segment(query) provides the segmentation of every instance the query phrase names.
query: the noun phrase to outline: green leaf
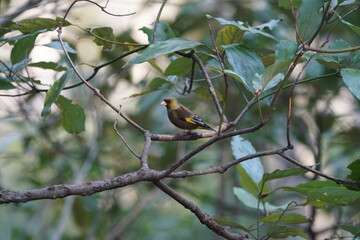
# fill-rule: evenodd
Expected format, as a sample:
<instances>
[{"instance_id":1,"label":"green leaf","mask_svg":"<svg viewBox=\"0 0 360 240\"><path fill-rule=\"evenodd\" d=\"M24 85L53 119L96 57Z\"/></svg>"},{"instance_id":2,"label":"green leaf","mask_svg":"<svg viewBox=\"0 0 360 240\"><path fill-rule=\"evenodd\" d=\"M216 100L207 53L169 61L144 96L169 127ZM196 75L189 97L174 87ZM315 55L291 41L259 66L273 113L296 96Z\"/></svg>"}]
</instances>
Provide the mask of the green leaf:
<instances>
[{"instance_id":1,"label":"green leaf","mask_svg":"<svg viewBox=\"0 0 360 240\"><path fill-rule=\"evenodd\" d=\"M319 189L316 189L312 191L308 194L308 204L310 204L316 207L337 206L344 206L349 204L359 199L360 199L360 192L358 191L352 191L347 189L347 188L339 186L331 186L327 187L323 187Z\"/></svg>"},{"instance_id":2,"label":"green leaf","mask_svg":"<svg viewBox=\"0 0 360 240\"><path fill-rule=\"evenodd\" d=\"M288 40L280 40L276 47L275 54L275 58L277 62L291 61L293 58L296 52L297 46L296 42Z\"/></svg>"},{"instance_id":3,"label":"green leaf","mask_svg":"<svg viewBox=\"0 0 360 240\"><path fill-rule=\"evenodd\" d=\"M249 230L249 229L238 223L229 219L217 218L213 218L214 221L224 226L228 226L229 227L243 230L248 232Z\"/></svg>"},{"instance_id":4,"label":"green leaf","mask_svg":"<svg viewBox=\"0 0 360 240\"><path fill-rule=\"evenodd\" d=\"M282 21L281 20L277 20L273 19L268 22L255 26L254 28L258 29L262 31L267 28L267 29L272 30L276 27L277 27L278 23Z\"/></svg>"},{"instance_id":5,"label":"green leaf","mask_svg":"<svg viewBox=\"0 0 360 240\"><path fill-rule=\"evenodd\" d=\"M264 66L261 60L258 55L243 45L237 44L231 45L223 46L225 50L227 58L233 72L234 72L242 79L242 83L243 83L253 92L257 91L253 87L252 81L256 73L261 74L264 70Z\"/></svg>"},{"instance_id":6,"label":"green leaf","mask_svg":"<svg viewBox=\"0 0 360 240\"><path fill-rule=\"evenodd\" d=\"M360 27L352 24L344 20L340 21L347 26L355 33L360 36Z\"/></svg>"},{"instance_id":7,"label":"green leaf","mask_svg":"<svg viewBox=\"0 0 360 240\"><path fill-rule=\"evenodd\" d=\"M308 237L305 232L301 229L293 227L285 226L281 225L277 225L271 227L268 233L268 236L271 238L280 239L284 239L288 237L294 237L299 236L305 239L308 239Z\"/></svg>"},{"instance_id":8,"label":"green leaf","mask_svg":"<svg viewBox=\"0 0 360 240\"><path fill-rule=\"evenodd\" d=\"M350 232L351 234L359 236L360 231L360 227L359 226L345 225L336 225L340 228L341 228L346 231Z\"/></svg>"},{"instance_id":9,"label":"green leaf","mask_svg":"<svg viewBox=\"0 0 360 240\"><path fill-rule=\"evenodd\" d=\"M270 214L272 215L267 216L260 220L260 222L271 223L275 223L279 222L282 223L297 224L306 223L310 221L304 216L300 214L294 213L287 213L283 214L283 212L277 212L275 213Z\"/></svg>"},{"instance_id":10,"label":"green leaf","mask_svg":"<svg viewBox=\"0 0 360 240\"><path fill-rule=\"evenodd\" d=\"M60 42L58 41L53 41L49 43L44 45L44 46L52 48L59 50L63 50ZM76 54L77 52L76 50L72 48L68 42L63 42L64 44L65 50L69 53L71 53Z\"/></svg>"},{"instance_id":11,"label":"green leaf","mask_svg":"<svg viewBox=\"0 0 360 240\"><path fill-rule=\"evenodd\" d=\"M329 68L339 70L337 69L341 68L341 64L334 58L330 55L332 54L320 54L312 55L314 54L309 52L304 54L306 55L304 56L308 57L313 56L314 59L321 64L324 65Z\"/></svg>"},{"instance_id":12,"label":"green leaf","mask_svg":"<svg viewBox=\"0 0 360 240\"><path fill-rule=\"evenodd\" d=\"M327 50L339 50L351 48L351 45L345 41L340 39L338 40L337 40L327 47ZM330 55L337 60L339 62L343 61L344 59L345 58L351 55L351 52L345 52L341 53L335 53Z\"/></svg>"},{"instance_id":13,"label":"green leaf","mask_svg":"<svg viewBox=\"0 0 360 240\"><path fill-rule=\"evenodd\" d=\"M354 96L356 96L359 100L360 98L360 80L359 82L360 76L360 71L359 69L343 68L345 69L341 69L341 75L344 82L346 86L347 86Z\"/></svg>"},{"instance_id":14,"label":"green leaf","mask_svg":"<svg viewBox=\"0 0 360 240\"><path fill-rule=\"evenodd\" d=\"M286 9L291 9L292 6L296 9L300 7L302 2L302 0L292 0L292 4L291 5L291 0L278 0L278 6L281 7L282 7Z\"/></svg>"},{"instance_id":15,"label":"green leaf","mask_svg":"<svg viewBox=\"0 0 360 240\"><path fill-rule=\"evenodd\" d=\"M3 23L0 27L0 40L3 40L3 36L7 33L13 31L10 29L10 25L11 26L16 23L12 22L14 21L8 20L7 21Z\"/></svg>"},{"instance_id":16,"label":"green leaf","mask_svg":"<svg viewBox=\"0 0 360 240\"><path fill-rule=\"evenodd\" d=\"M197 98L198 97L205 100L212 101L213 99L209 91L208 87L201 86L192 91L196 94ZM217 90L215 90L216 94L218 97L219 101L223 101L223 97L222 93Z\"/></svg>"},{"instance_id":17,"label":"green leaf","mask_svg":"<svg viewBox=\"0 0 360 240\"><path fill-rule=\"evenodd\" d=\"M235 159L237 159L246 156L257 152L250 142L246 140L240 136L233 136L231 142L231 148ZM260 182L262 178L264 173L264 169L262 164L260 158L257 157L252 159L239 163L240 166L244 168L246 172L256 184Z\"/></svg>"},{"instance_id":18,"label":"green leaf","mask_svg":"<svg viewBox=\"0 0 360 240\"><path fill-rule=\"evenodd\" d=\"M165 73L166 76L172 75L176 75L178 76L187 74L187 73L191 72L192 62L193 60L190 58L180 57L182 58L178 58L169 64L170 65L166 68Z\"/></svg>"},{"instance_id":19,"label":"green leaf","mask_svg":"<svg viewBox=\"0 0 360 240\"><path fill-rule=\"evenodd\" d=\"M172 38L176 38L176 36L171 27L170 28L170 24L165 22L159 22L157 28L157 33L156 40L159 41L164 41ZM148 37L148 41L151 42L153 41L153 29L148 29L150 28L142 27L144 28L140 28Z\"/></svg>"},{"instance_id":20,"label":"green leaf","mask_svg":"<svg viewBox=\"0 0 360 240\"><path fill-rule=\"evenodd\" d=\"M10 56L12 64L15 64L27 58L32 50L34 46L36 38L37 38L38 34L37 34L24 38L21 39L16 42L12 50L11 51L11 56Z\"/></svg>"},{"instance_id":21,"label":"green leaf","mask_svg":"<svg viewBox=\"0 0 360 240\"><path fill-rule=\"evenodd\" d=\"M41 68L45 69L49 69L60 72L61 71L66 71L67 69L67 68L57 64L57 63L52 62L48 62L42 61L43 62L39 62L28 64L28 66Z\"/></svg>"},{"instance_id":22,"label":"green leaf","mask_svg":"<svg viewBox=\"0 0 360 240\"><path fill-rule=\"evenodd\" d=\"M73 72L73 70L69 70L62 75L49 89L46 94L43 110L42 109L41 116L44 118L48 116L51 112L51 105L56 101L62 90L65 86L71 76Z\"/></svg>"},{"instance_id":23,"label":"green leaf","mask_svg":"<svg viewBox=\"0 0 360 240\"><path fill-rule=\"evenodd\" d=\"M353 65L360 61L360 50L352 52L351 63L351 65Z\"/></svg>"},{"instance_id":24,"label":"green leaf","mask_svg":"<svg viewBox=\"0 0 360 240\"><path fill-rule=\"evenodd\" d=\"M147 90L145 91L141 91L143 92L133 94L126 98L132 98L142 96L153 92L157 90Z\"/></svg>"},{"instance_id":25,"label":"green leaf","mask_svg":"<svg viewBox=\"0 0 360 240\"><path fill-rule=\"evenodd\" d=\"M250 174L247 174L244 168L239 164L235 167L238 172L240 176L240 183L242 187L243 188L253 195L256 199L258 197L260 190L260 188L249 175Z\"/></svg>"},{"instance_id":26,"label":"green leaf","mask_svg":"<svg viewBox=\"0 0 360 240\"><path fill-rule=\"evenodd\" d=\"M286 71L289 67L291 63L290 61L285 61L287 62L276 62L273 64L265 68L264 72L262 73L261 78L257 81L256 77L253 81L254 86L253 87L257 90L262 89L260 90L265 91L272 88L278 84L279 82L283 80L284 76L284 75L279 73Z\"/></svg>"},{"instance_id":27,"label":"green leaf","mask_svg":"<svg viewBox=\"0 0 360 240\"><path fill-rule=\"evenodd\" d=\"M277 41L277 38L276 38L270 34L267 33L257 29L256 27L246 26L244 22L240 21L229 21L222 18L213 17L210 15L206 15L208 19L209 18L214 19L220 23L222 25L228 25L236 27L243 31L255 34L259 34L266 37L274 40Z\"/></svg>"},{"instance_id":28,"label":"green leaf","mask_svg":"<svg viewBox=\"0 0 360 240\"><path fill-rule=\"evenodd\" d=\"M165 85L171 84L168 80L161 78L157 77L152 80L151 81L149 85L149 89L152 90L157 90L161 87Z\"/></svg>"},{"instance_id":29,"label":"green leaf","mask_svg":"<svg viewBox=\"0 0 360 240\"><path fill-rule=\"evenodd\" d=\"M70 100L65 97L60 95L55 102L56 105L60 108L62 117L61 123L65 130L70 133L79 133L85 130L85 114L83 109L80 105L76 104L72 104Z\"/></svg>"},{"instance_id":30,"label":"green leaf","mask_svg":"<svg viewBox=\"0 0 360 240\"><path fill-rule=\"evenodd\" d=\"M186 49L191 49L197 46L201 45L201 43L186 39L178 38L174 38L164 41L159 41L150 45L150 46L146 48L143 52L131 59L128 63L129 64L136 64L145 62L153 58L163 55Z\"/></svg>"},{"instance_id":31,"label":"green leaf","mask_svg":"<svg viewBox=\"0 0 360 240\"><path fill-rule=\"evenodd\" d=\"M0 77L0 90L4 90L15 89L16 87L11 84L11 80L6 78Z\"/></svg>"},{"instance_id":32,"label":"green leaf","mask_svg":"<svg viewBox=\"0 0 360 240\"><path fill-rule=\"evenodd\" d=\"M13 30L18 30L24 34L34 32L40 30L52 30L56 29L59 25L61 20L60 18L55 19L57 20L46 18L34 18L32 19L25 19L18 22L10 27ZM69 26L70 24L69 22L65 21L63 26Z\"/></svg>"},{"instance_id":33,"label":"green leaf","mask_svg":"<svg viewBox=\"0 0 360 240\"><path fill-rule=\"evenodd\" d=\"M358 159L356 160L347 166L348 169L352 171L351 172L348 176L347 174L347 179L351 179L360 182L360 159ZM344 184L347 189L353 190L360 191L360 186L352 184Z\"/></svg>"},{"instance_id":34,"label":"green leaf","mask_svg":"<svg viewBox=\"0 0 360 240\"><path fill-rule=\"evenodd\" d=\"M110 27L103 27L99 28L93 28L89 31L92 33L97 36L93 41L99 46L103 46L103 49L111 49L112 47L112 43L102 40L103 39L111 41L114 41L115 37L113 33L113 29Z\"/></svg>"},{"instance_id":35,"label":"green leaf","mask_svg":"<svg viewBox=\"0 0 360 240\"><path fill-rule=\"evenodd\" d=\"M300 193L306 195L308 195L311 191L322 188L323 187L328 187L337 186L337 184L336 183L332 181L327 181L316 180L301 184L300 184L295 187L281 187L286 191L291 191Z\"/></svg>"},{"instance_id":36,"label":"green leaf","mask_svg":"<svg viewBox=\"0 0 360 240\"><path fill-rule=\"evenodd\" d=\"M246 206L250 208L257 209L258 209L258 199L251 194L246 190L242 188L236 187L235 188L234 186L233 191L238 200L244 204ZM260 205L260 210L264 210L265 207L266 211L272 211L279 210L279 209L283 210L287 208L288 204L281 205L279 206L275 206L268 203L267 202L265 203L260 202L259 207Z\"/></svg>"},{"instance_id":37,"label":"green leaf","mask_svg":"<svg viewBox=\"0 0 360 240\"><path fill-rule=\"evenodd\" d=\"M292 168L290 169L280 170L278 169L270 173L265 173L263 177L262 181L268 181L276 179L284 178L292 176L296 176L305 174L308 170L301 168Z\"/></svg>"},{"instance_id":38,"label":"green leaf","mask_svg":"<svg viewBox=\"0 0 360 240\"><path fill-rule=\"evenodd\" d=\"M323 0L302 0L302 2L298 15L297 24L300 36L304 42L310 39L315 33L321 23L322 16L321 7L323 6L324 2Z\"/></svg>"},{"instance_id":39,"label":"green leaf","mask_svg":"<svg viewBox=\"0 0 360 240\"><path fill-rule=\"evenodd\" d=\"M222 45L226 45L237 44L241 42L245 31L238 28L238 27L233 26L229 25L231 26L226 26L219 31L217 35L216 42L217 46L219 49L223 49Z\"/></svg>"},{"instance_id":40,"label":"green leaf","mask_svg":"<svg viewBox=\"0 0 360 240\"><path fill-rule=\"evenodd\" d=\"M162 75L164 75L164 73L160 66L156 63L155 59L152 59L148 60L148 63L156 70Z\"/></svg>"}]
</instances>

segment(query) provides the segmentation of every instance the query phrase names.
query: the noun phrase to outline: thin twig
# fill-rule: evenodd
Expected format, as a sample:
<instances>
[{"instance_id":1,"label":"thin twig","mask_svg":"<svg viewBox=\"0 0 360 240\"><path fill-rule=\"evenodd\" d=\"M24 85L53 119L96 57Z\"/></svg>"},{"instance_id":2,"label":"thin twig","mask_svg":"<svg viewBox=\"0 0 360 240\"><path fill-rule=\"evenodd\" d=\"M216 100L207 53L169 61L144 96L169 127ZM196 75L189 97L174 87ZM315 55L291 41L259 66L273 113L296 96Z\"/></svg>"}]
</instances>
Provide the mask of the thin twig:
<instances>
[{"instance_id":1,"label":"thin twig","mask_svg":"<svg viewBox=\"0 0 360 240\"><path fill-rule=\"evenodd\" d=\"M218 48L215 40L214 35L212 31L209 18L207 18L208 27L210 34L211 39L213 44L218 61L220 65L221 71L223 75L225 84L224 97L223 102L222 113L219 124L221 126L224 120L224 114L226 106L227 95L228 87L227 76L225 73L224 65L222 59L220 55L220 52ZM218 134L220 134L220 129L219 127Z\"/></svg>"},{"instance_id":2,"label":"thin twig","mask_svg":"<svg viewBox=\"0 0 360 240\"><path fill-rule=\"evenodd\" d=\"M343 179L334 177L323 173L305 165L296 160L291 157L288 156L283 153L279 153L278 155L282 157L288 161L294 164L311 172L315 174L325 178L333 181L339 184L353 184L359 186L360 186L360 182L355 181L350 179Z\"/></svg>"},{"instance_id":3,"label":"thin twig","mask_svg":"<svg viewBox=\"0 0 360 240\"><path fill-rule=\"evenodd\" d=\"M208 88L211 95L213 99L215 106L220 117L222 117L223 115L224 122L227 122L227 119L225 115L221 106L214 88L208 73L207 72L205 67L200 58L195 54L193 54L192 57L196 62L199 66L200 70L202 73L208 85Z\"/></svg>"},{"instance_id":4,"label":"thin twig","mask_svg":"<svg viewBox=\"0 0 360 240\"><path fill-rule=\"evenodd\" d=\"M128 144L124 137L120 133L117 129L117 124L119 119L120 113L118 113L118 114L115 121L114 120L114 124L113 127L116 133L120 138L123 142L129 151L135 156L140 159L140 155L137 154ZM119 112L121 108L121 107L120 105L119 108Z\"/></svg>"},{"instance_id":5,"label":"thin twig","mask_svg":"<svg viewBox=\"0 0 360 240\"><path fill-rule=\"evenodd\" d=\"M86 81L82 75L80 73L75 66L68 53L66 50L64 43L62 39L62 27L67 15L69 14L70 10L77 1L76 1L71 4L71 5L66 12L65 15L60 23L59 27L57 31L58 33L58 37L60 44L69 63L73 69L76 74L85 85L94 92L95 95L101 99L104 103L110 107L115 111L124 119L134 127L138 130L144 133L145 133L146 130L139 125L118 109L108 100L100 93L99 89L96 88Z\"/></svg>"},{"instance_id":6,"label":"thin twig","mask_svg":"<svg viewBox=\"0 0 360 240\"><path fill-rule=\"evenodd\" d=\"M162 4L160 8L155 21L153 34L153 38L151 42L152 43L156 42L157 38L157 30L160 19L161 14L165 5L166 5L167 0L163 0Z\"/></svg>"}]
</instances>

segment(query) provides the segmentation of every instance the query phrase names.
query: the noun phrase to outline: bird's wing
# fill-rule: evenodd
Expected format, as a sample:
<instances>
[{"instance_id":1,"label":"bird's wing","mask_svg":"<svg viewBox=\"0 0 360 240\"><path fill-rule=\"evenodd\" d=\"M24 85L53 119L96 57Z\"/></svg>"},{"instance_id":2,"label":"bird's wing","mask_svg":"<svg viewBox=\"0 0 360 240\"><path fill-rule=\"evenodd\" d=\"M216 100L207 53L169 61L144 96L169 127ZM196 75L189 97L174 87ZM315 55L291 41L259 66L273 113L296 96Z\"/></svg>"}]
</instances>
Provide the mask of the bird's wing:
<instances>
[{"instance_id":1,"label":"bird's wing","mask_svg":"<svg viewBox=\"0 0 360 240\"><path fill-rule=\"evenodd\" d=\"M206 124L202 119L195 115L194 116L186 118L183 119L187 122L203 128L210 129L211 127Z\"/></svg>"}]
</instances>

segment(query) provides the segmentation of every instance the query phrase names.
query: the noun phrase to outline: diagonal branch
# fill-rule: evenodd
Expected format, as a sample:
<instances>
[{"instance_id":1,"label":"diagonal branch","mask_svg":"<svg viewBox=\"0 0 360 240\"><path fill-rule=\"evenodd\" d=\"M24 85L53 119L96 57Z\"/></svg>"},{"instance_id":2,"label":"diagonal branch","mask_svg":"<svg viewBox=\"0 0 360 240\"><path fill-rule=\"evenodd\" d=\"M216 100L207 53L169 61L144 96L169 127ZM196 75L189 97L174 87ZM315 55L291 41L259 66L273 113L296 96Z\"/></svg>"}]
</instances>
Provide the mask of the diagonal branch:
<instances>
[{"instance_id":1,"label":"diagonal branch","mask_svg":"<svg viewBox=\"0 0 360 240\"><path fill-rule=\"evenodd\" d=\"M245 234L236 233L232 233L228 231L221 225L215 222L209 215L204 212L195 204L182 196L162 181L154 181L153 184L155 185L164 192L175 200L184 207L194 213L201 223L204 224L211 230L218 235L219 235L227 239L234 240L240 240L248 238L249 237Z\"/></svg>"}]
</instances>

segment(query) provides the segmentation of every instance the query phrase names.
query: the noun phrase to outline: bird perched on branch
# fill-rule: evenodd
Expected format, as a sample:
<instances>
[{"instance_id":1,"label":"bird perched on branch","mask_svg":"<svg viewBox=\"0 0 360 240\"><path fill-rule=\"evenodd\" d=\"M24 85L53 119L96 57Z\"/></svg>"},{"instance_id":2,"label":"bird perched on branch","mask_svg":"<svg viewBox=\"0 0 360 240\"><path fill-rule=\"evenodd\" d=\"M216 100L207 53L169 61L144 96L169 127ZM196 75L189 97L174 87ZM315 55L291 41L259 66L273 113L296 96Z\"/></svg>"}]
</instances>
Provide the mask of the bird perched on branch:
<instances>
[{"instance_id":1,"label":"bird perched on branch","mask_svg":"<svg viewBox=\"0 0 360 240\"><path fill-rule=\"evenodd\" d=\"M167 110L168 117L171 123L175 125L177 127L183 129L191 130L196 129L208 129L216 132L216 130L215 130L208 125L200 118L193 113L187 108L179 103L176 98L170 97L166 97L161 103L161 105L166 106Z\"/></svg>"}]
</instances>

